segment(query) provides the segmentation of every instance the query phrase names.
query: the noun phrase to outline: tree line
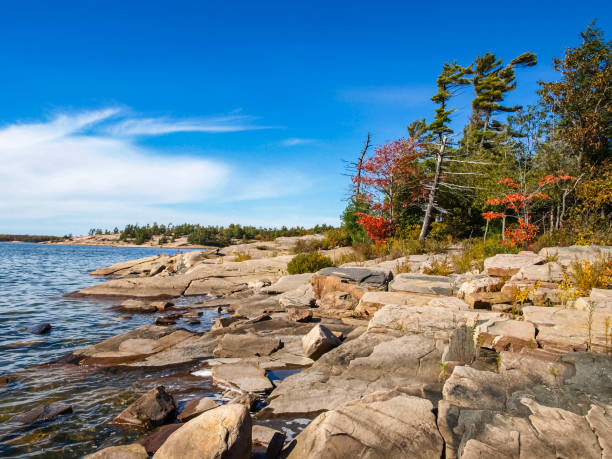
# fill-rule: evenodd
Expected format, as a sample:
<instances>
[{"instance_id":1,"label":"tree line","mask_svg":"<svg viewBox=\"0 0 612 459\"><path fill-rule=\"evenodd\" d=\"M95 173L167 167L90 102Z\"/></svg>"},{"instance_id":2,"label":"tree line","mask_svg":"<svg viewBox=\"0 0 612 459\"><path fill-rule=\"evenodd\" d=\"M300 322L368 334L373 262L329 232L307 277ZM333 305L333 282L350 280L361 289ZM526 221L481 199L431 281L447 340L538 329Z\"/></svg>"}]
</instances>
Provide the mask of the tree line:
<instances>
[{"instance_id":1,"label":"tree line","mask_svg":"<svg viewBox=\"0 0 612 459\"><path fill-rule=\"evenodd\" d=\"M316 225L312 228L296 227L267 228L236 224L231 224L227 226L207 226L186 223L178 225L153 223L144 225L134 224L128 224L121 230L114 228L111 234L118 234L121 241L139 244L149 241L155 236L160 236L158 242L162 245L175 240L180 237L187 236L189 244L225 247L238 240L244 241L253 240L270 241L278 237L297 236L312 234L320 234L334 228L327 224ZM110 235L112 231L93 228L89 231L89 235Z\"/></svg>"},{"instance_id":2,"label":"tree line","mask_svg":"<svg viewBox=\"0 0 612 459\"><path fill-rule=\"evenodd\" d=\"M344 225L354 243L375 242L380 245L394 238L413 238L422 242L427 238L463 238L496 235L508 247L522 247L545 235L553 243L597 242L612 243L612 161L611 156L612 126L612 42L605 40L603 32L592 23L580 35L581 45L565 49L564 55L552 61L558 78L551 82L538 81L539 89L532 105L518 106L506 104L507 95L517 88L517 76L526 69L537 65L537 55L527 51L506 63L491 52L478 56L470 63L446 62L436 80L437 92L430 97L436 106L429 122L426 117L409 123L405 137L372 148L369 134L356 162L352 163L350 199L342 217ZM461 132L455 132L451 126L457 94L462 91L472 91L471 114Z\"/></svg>"}]
</instances>

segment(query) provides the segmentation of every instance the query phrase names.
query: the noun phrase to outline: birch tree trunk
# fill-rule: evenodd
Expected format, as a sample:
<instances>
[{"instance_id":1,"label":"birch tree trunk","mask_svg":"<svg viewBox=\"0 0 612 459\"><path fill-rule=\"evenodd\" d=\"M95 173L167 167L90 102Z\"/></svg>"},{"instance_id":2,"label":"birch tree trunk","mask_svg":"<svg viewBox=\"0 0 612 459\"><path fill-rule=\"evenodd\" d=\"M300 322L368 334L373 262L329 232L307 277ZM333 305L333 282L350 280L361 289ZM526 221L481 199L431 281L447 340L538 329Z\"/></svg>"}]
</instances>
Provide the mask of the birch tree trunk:
<instances>
[{"instance_id":1,"label":"birch tree trunk","mask_svg":"<svg viewBox=\"0 0 612 459\"><path fill-rule=\"evenodd\" d=\"M438 154L437 155L436 168L434 178L430 192L428 202L425 213L423 223L419 237L419 241L423 241L429 231L433 214L433 209L441 175L442 166L447 140L447 136L443 136Z\"/></svg>"}]
</instances>

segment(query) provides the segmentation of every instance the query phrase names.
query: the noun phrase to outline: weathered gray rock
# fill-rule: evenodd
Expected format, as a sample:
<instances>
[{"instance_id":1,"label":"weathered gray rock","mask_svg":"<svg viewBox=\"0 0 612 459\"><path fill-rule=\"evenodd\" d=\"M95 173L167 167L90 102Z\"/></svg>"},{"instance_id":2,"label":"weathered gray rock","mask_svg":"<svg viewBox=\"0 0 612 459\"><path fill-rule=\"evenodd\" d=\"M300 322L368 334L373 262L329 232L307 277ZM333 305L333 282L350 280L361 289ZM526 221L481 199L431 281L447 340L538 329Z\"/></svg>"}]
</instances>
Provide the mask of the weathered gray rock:
<instances>
[{"instance_id":1,"label":"weathered gray rock","mask_svg":"<svg viewBox=\"0 0 612 459\"><path fill-rule=\"evenodd\" d=\"M306 335L302 338L302 344L306 357L316 360L322 355L340 344L342 342L328 329L321 325L317 325Z\"/></svg>"},{"instance_id":2,"label":"weathered gray rock","mask_svg":"<svg viewBox=\"0 0 612 459\"><path fill-rule=\"evenodd\" d=\"M550 387L555 387L563 385L565 381L575 376L576 372L575 365L571 362L567 362L563 361L563 355L555 352L551 352L543 349L535 349L524 347L518 352L500 352L499 369L500 374L511 376L515 379L525 380L527 385L534 385L538 384Z\"/></svg>"},{"instance_id":3,"label":"weathered gray rock","mask_svg":"<svg viewBox=\"0 0 612 459\"><path fill-rule=\"evenodd\" d=\"M429 306L447 308L447 309L464 310L469 310L470 306L464 301L458 298L454 297L448 297L442 296L433 298L427 303Z\"/></svg>"},{"instance_id":4,"label":"weathered gray rock","mask_svg":"<svg viewBox=\"0 0 612 459\"><path fill-rule=\"evenodd\" d=\"M50 323L43 323L28 328L28 332L30 333L39 335L48 333L51 331L52 327Z\"/></svg>"},{"instance_id":5,"label":"weathered gray rock","mask_svg":"<svg viewBox=\"0 0 612 459\"><path fill-rule=\"evenodd\" d=\"M612 316L612 289L601 289L593 288L589 297L582 297L577 299L574 303L574 307L579 310L588 311L592 308L594 309L605 310Z\"/></svg>"},{"instance_id":6,"label":"weathered gray rock","mask_svg":"<svg viewBox=\"0 0 612 459\"><path fill-rule=\"evenodd\" d=\"M108 447L85 457L85 459L148 459L149 455L146 450L145 447L139 444L130 444L132 445L127 445Z\"/></svg>"},{"instance_id":7,"label":"weathered gray rock","mask_svg":"<svg viewBox=\"0 0 612 459\"><path fill-rule=\"evenodd\" d=\"M213 399L206 397L198 399L192 400L186 403L181 413L179 413L177 417L180 422L186 422L195 417L206 411L216 408L218 405Z\"/></svg>"},{"instance_id":8,"label":"weathered gray rock","mask_svg":"<svg viewBox=\"0 0 612 459\"><path fill-rule=\"evenodd\" d=\"M610 316L610 312L604 308L595 308L592 314L587 311L567 308L530 306L522 308L524 320L533 323L538 331L536 340L541 347L562 352L586 350L590 346L595 352L605 352L610 345L609 340L605 335L605 326L606 318Z\"/></svg>"},{"instance_id":9,"label":"weathered gray rock","mask_svg":"<svg viewBox=\"0 0 612 459\"><path fill-rule=\"evenodd\" d=\"M438 276L421 274L403 273L395 276L389 285L389 291L394 292L408 292L438 295L453 295L453 282L451 278L446 276Z\"/></svg>"},{"instance_id":10,"label":"weathered gray rock","mask_svg":"<svg viewBox=\"0 0 612 459\"><path fill-rule=\"evenodd\" d=\"M502 318L503 314L495 312L453 309L435 306L420 306L408 307L397 305L387 305L379 310L369 322L368 330L373 332L399 335L409 333L436 333L442 331L448 332L457 328L464 324L471 327L475 324L491 319Z\"/></svg>"},{"instance_id":11,"label":"weathered gray rock","mask_svg":"<svg viewBox=\"0 0 612 459\"><path fill-rule=\"evenodd\" d=\"M57 403L43 404L38 406L24 413L16 415L11 418L6 422L9 424L20 424L29 425L41 422L45 422L54 419L60 415L72 413L72 406L64 403L56 402Z\"/></svg>"},{"instance_id":12,"label":"weathered gray rock","mask_svg":"<svg viewBox=\"0 0 612 459\"><path fill-rule=\"evenodd\" d=\"M457 294L458 298L467 298L475 293L499 291L504 283L503 279L497 277L483 276L470 279L468 279L460 284Z\"/></svg>"},{"instance_id":13,"label":"weathered gray rock","mask_svg":"<svg viewBox=\"0 0 612 459\"><path fill-rule=\"evenodd\" d=\"M554 262L551 262L540 265L523 266L517 273L512 276L511 280L522 280L526 279L531 280L538 280L544 282L561 282L564 277L564 272L563 267L558 263Z\"/></svg>"},{"instance_id":14,"label":"weathered gray rock","mask_svg":"<svg viewBox=\"0 0 612 459\"><path fill-rule=\"evenodd\" d=\"M129 425L149 429L158 426L167 422L174 416L177 407L173 397L167 392L162 385L152 389L138 399L130 405L113 420L114 424Z\"/></svg>"},{"instance_id":15,"label":"weathered gray rock","mask_svg":"<svg viewBox=\"0 0 612 459\"><path fill-rule=\"evenodd\" d=\"M549 407L538 403L531 398L523 397L519 402L532 413L524 416L515 416L495 411L465 409L441 400L439 404L438 427L445 440L446 448L446 457L451 458L459 457L469 459L485 457L516 458L602 458L601 440L591 428L585 417L559 408Z\"/></svg>"},{"instance_id":16,"label":"weathered gray rock","mask_svg":"<svg viewBox=\"0 0 612 459\"><path fill-rule=\"evenodd\" d=\"M214 351L215 357L239 357L266 356L270 355L281 347L281 341L277 338L264 338L252 333L242 335L228 334L224 335L219 345Z\"/></svg>"},{"instance_id":17,"label":"weathered gray rock","mask_svg":"<svg viewBox=\"0 0 612 459\"><path fill-rule=\"evenodd\" d=\"M566 268L577 262L586 261L590 263L594 263L600 261L604 257L612 257L612 246L605 246L591 245L589 246L552 247L540 249L539 255L545 258L552 259Z\"/></svg>"},{"instance_id":18,"label":"weathered gray rock","mask_svg":"<svg viewBox=\"0 0 612 459\"><path fill-rule=\"evenodd\" d=\"M523 268L535 265L542 264L546 261L544 257L531 252L522 252L519 254L498 254L492 257L485 259L484 266L486 273L490 276L496 276L500 277L507 276L511 276L517 273Z\"/></svg>"},{"instance_id":19,"label":"weathered gray rock","mask_svg":"<svg viewBox=\"0 0 612 459\"><path fill-rule=\"evenodd\" d=\"M119 276L139 274L145 272L149 273L152 266L156 266L169 258L168 255L161 254L148 257L118 263L107 267L101 268L91 272L91 275L96 276L108 276L110 275Z\"/></svg>"},{"instance_id":20,"label":"weathered gray rock","mask_svg":"<svg viewBox=\"0 0 612 459\"><path fill-rule=\"evenodd\" d=\"M370 458L406 458L410 457L429 458L441 458L443 442L436 426L432 405L430 401L393 391L373 393L360 400L352 401L320 415L305 428L287 448L287 458L319 457L332 459L365 457Z\"/></svg>"},{"instance_id":21,"label":"weathered gray rock","mask_svg":"<svg viewBox=\"0 0 612 459\"><path fill-rule=\"evenodd\" d=\"M441 363L448 363L450 369L453 365L470 362L474 359L475 349L472 337L472 325L477 322L477 313L429 306L413 307L387 305L377 312L370 322L370 329L358 337L346 341L317 360L313 366L283 380L271 394L269 406L264 410L264 416L314 414L331 409L376 391L391 390L398 387L410 388L410 394L435 399L441 390Z\"/></svg>"},{"instance_id":22,"label":"weathered gray rock","mask_svg":"<svg viewBox=\"0 0 612 459\"><path fill-rule=\"evenodd\" d=\"M172 434L155 454L153 459L189 459L212 458L242 459L251 457L251 419L247 408L240 404L227 404L206 412L188 422L181 428Z\"/></svg>"},{"instance_id":23,"label":"weathered gray rock","mask_svg":"<svg viewBox=\"0 0 612 459\"><path fill-rule=\"evenodd\" d=\"M503 376L499 374L487 371L483 371L464 366L457 366L451 375L444 384L443 393L444 400L448 401L455 405L474 409L503 411L505 407L506 399L508 393L508 386Z\"/></svg>"},{"instance_id":24,"label":"weathered gray rock","mask_svg":"<svg viewBox=\"0 0 612 459\"><path fill-rule=\"evenodd\" d=\"M428 304L432 299L432 295L427 295L415 293L403 292L377 292L367 292L362 296L356 309L355 308L355 313L365 316L371 316L382 307L388 304L394 304L412 306Z\"/></svg>"},{"instance_id":25,"label":"weathered gray rock","mask_svg":"<svg viewBox=\"0 0 612 459\"><path fill-rule=\"evenodd\" d=\"M319 270L316 274L318 276L330 276L339 278L346 282L358 284L363 284L371 288L377 289L385 287L389 279L389 275L383 271L364 268L349 267L345 268L331 267Z\"/></svg>"},{"instance_id":26,"label":"weathered gray rock","mask_svg":"<svg viewBox=\"0 0 612 459\"><path fill-rule=\"evenodd\" d=\"M281 294L292 291L309 284L313 275L312 273L306 273L302 274L299 274L282 276L278 281L271 285L267 287L261 289L261 293L276 294Z\"/></svg>"},{"instance_id":27,"label":"weathered gray rock","mask_svg":"<svg viewBox=\"0 0 612 459\"><path fill-rule=\"evenodd\" d=\"M612 458L612 435L609 434L612 432L612 405L607 405L604 407L593 405L587 414L586 419L591 429L597 437L599 445L602 451L601 457L607 459Z\"/></svg>"},{"instance_id":28,"label":"weathered gray rock","mask_svg":"<svg viewBox=\"0 0 612 459\"><path fill-rule=\"evenodd\" d=\"M220 386L245 392L256 393L263 393L272 390L273 386L266 374L265 370L261 368L256 364L252 362L239 362L237 363L225 364L213 367L212 372L213 383Z\"/></svg>"},{"instance_id":29,"label":"weathered gray rock","mask_svg":"<svg viewBox=\"0 0 612 459\"><path fill-rule=\"evenodd\" d=\"M278 300L281 305L287 308L290 307L307 307L314 306L315 302L315 297L314 292L310 283L301 286L293 290L288 291L279 295Z\"/></svg>"}]
</instances>

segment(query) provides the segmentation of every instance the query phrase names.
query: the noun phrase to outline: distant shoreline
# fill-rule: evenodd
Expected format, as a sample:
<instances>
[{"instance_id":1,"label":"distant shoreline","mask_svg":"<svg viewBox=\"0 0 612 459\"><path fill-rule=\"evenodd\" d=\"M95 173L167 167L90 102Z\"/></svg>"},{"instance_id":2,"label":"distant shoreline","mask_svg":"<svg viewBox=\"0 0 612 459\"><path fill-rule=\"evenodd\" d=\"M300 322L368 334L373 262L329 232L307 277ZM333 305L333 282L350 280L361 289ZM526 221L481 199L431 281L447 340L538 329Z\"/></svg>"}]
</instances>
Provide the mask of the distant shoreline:
<instances>
[{"instance_id":1,"label":"distant shoreline","mask_svg":"<svg viewBox=\"0 0 612 459\"><path fill-rule=\"evenodd\" d=\"M212 250L216 248L216 247L189 244L183 245L164 244L164 245L142 243L142 244L121 243L103 242L62 242L42 241L36 243L42 245L53 245L76 246L100 246L109 247L132 248L145 248L152 249L150 248L169 249L205 249ZM6 242L25 242L23 241L3 241Z\"/></svg>"}]
</instances>

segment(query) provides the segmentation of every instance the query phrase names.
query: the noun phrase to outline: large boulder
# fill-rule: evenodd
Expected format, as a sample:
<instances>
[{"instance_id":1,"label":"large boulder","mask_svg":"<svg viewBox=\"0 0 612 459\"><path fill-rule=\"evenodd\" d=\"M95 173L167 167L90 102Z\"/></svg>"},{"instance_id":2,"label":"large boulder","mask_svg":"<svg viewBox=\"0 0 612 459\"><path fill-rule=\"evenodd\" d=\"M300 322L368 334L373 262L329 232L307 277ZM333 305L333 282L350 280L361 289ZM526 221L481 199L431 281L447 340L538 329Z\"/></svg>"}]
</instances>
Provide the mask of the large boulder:
<instances>
[{"instance_id":1,"label":"large boulder","mask_svg":"<svg viewBox=\"0 0 612 459\"><path fill-rule=\"evenodd\" d=\"M508 277L518 273L522 268L540 264L542 264L546 261L544 257L536 254L532 252L525 251L518 254L498 254L492 257L485 259L484 264L485 271L489 276Z\"/></svg>"},{"instance_id":2,"label":"large boulder","mask_svg":"<svg viewBox=\"0 0 612 459\"><path fill-rule=\"evenodd\" d=\"M213 399L206 397L198 399L191 400L185 404L184 408L181 412L177 417L180 422L186 422L195 417L206 411L216 408L218 405Z\"/></svg>"},{"instance_id":3,"label":"large boulder","mask_svg":"<svg viewBox=\"0 0 612 459\"><path fill-rule=\"evenodd\" d=\"M302 273L304 274L299 274L282 276L278 281L271 285L267 287L262 288L261 291L263 293L274 294L282 294L290 291L295 290L305 285L309 285L313 274L311 273Z\"/></svg>"},{"instance_id":4,"label":"large boulder","mask_svg":"<svg viewBox=\"0 0 612 459\"><path fill-rule=\"evenodd\" d=\"M309 283L301 286L293 290L288 291L279 295L278 300L281 305L287 308L292 307L309 307L315 305L315 296L311 285Z\"/></svg>"},{"instance_id":5,"label":"large boulder","mask_svg":"<svg viewBox=\"0 0 612 459\"><path fill-rule=\"evenodd\" d=\"M438 295L453 295L453 281L450 277L420 274L406 273L395 275L395 278L389 283L389 291L394 292L407 292L427 294Z\"/></svg>"},{"instance_id":6,"label":"large boulder","mask_svg":"<svg viewBox=\"0 0 612 459\"><path fill-rule=\"evenodd\" d=\"M389 273L379 270L375 270L364 268L349 267L347 268L329 267L331 268L323 268L316 273L317 276L330 276L340 278L345 282L359 284L375 289L379 289L384 288L390 277Z\"/></svg>"},{"instance_id":7,"label":"large boulder","mask_svg":"<svg viewBox=\"0 0 612 459\"><path fill-rule=\"evenodd\" d=\"M320 307L319 314L324 316L339 317L352 315L362 296L369 291L386 290L391 274L382 271L364 268L349 267L347 268L326 268L319 271L312 277L312 286L315 297Z\"/></svg>"},{"instance_id":8,"label":"large boulder","mask_svg":"<svg viewBox=\"0 0 612 459\"><path fill-rule=\"evenodd\" d=\"M153 269L167 261L170 257L164 254L161 254L153 256L121 262L113 265L92 271L90 274L94 276L110 276L121 277L131 275L138 275L146 272L148 274Z\"/></svg>"},{"instance_id":9,"label":"large boulder","mask_svg":"<svg viewBox=\"0 0 612 459\"><path fill-rule=\"evenodd\" d=\"M113 420L114 424L127 425L149 429L165 423L172 419L176 411L177 407L173 397L167 392L163 386L159 386L150 390L130 405Z\"/></svg>"},{"instance_id":10,"label":"large boulder","mask_svg":"<svg viewBox=\"0 0 612 459\"><path fill-rule=\"evenodd\" d=\"M538 330L536 340L540 347L563 352L579 351L590 349L596 352L609 352L610 346L610 335L606 336L606 320L610 320L611 315L609 310L605 308L596 308L592 311L557 307L528 306L523 308L523 314L524 320L533 323Z\"/></svg>"},{"instance_id":11,"label":"large boulder","mask_svg":"<svg viewBox=\"0 0 612 459\"><path fill-rule=\"evenodd\" d=\"M612 289L601 289L593 288L589 297L582 297L577 299L574 304L574 307L579 310L588 311L591 309L607 310L612 316Z\"/></svg>"},{"instance_id":12,"label":"large boulder","mask_svg":"<svg viewBox=\"0 0 612 459\"><path fill-rule=\"evenodd\" d=\"M242 392L257 393L264 393L273 389L273 385L268 378L265 370L259 367L255 362L240 362L224 364L213 367L212 372L213 383L222 387L238 390Z\"/></svg>"},{"instance_id":13,"label":"large boulder","mask_svg":"<svg viewBox=\"0 0 612 459\"><path fill-rule=\"evenodd\" d=\"M251 456L251 433L252 425L249 410L242 404L227 404L206 412L189 421L181 428L172 434L155 454L153 459L189 459L212 458L243 459Z\"/></svg>"},{"instance_id":14,"label":"large boulder","mask_svg":"<svg viewBox=\"0 0 612 459\"><path fill-rule=\"evenodd\" d=\"M169 424L163 425L157 428L148 435L138 441L138 444L142 445L145 449L148 454L154 454L168 438L169 436L185 424L179 423Z\"/></svg>"},{"instance_id":15,"label":"large boulder","mask_svg":"<svg viewBox=\"0 0 612 459\"><path fill-rule=\"evenodd\" d=\"M461 366L456 367L444 386L442 399L438 405L438 427L445 440L447 458L502 457L601 457L609 443L610 410L612 399L610 371L612 367L612 357L597 354L576 352L560 354L540 349L523 348L520 353L504 352L500 353L499 373Z\"/></svg>"},{"instance_id":16,"label":"large boulder","mask_svg":"<svg viewBox=\"0 0 612 459\"><path fill-rule=\"evenodd\" d=\"M322 355L340 344L340 340L328 329L321 325L317 325L306 335L302 338L302 344L306 357L316 360Z\"/></svg>"},{"instance_id":17,"label":"large boulder","mask_svg":"<svg viewBox=\"0 0 612 459\"><path fill-rule=\"evenodd\" d=\"M468 298L474 294L484 292L496 292L500 290L504 283L503 279L497 277L485 276L468 279L460 284L457 294L458 298Z\"/></svg>"},{"instance_id":18,"label":"large boulder","mask_svg":"<svg viewBox=\"0 0 612 459\"><path fill-rule=\"evenodd\" d=\"M132 364L155 355L162 354L178 347L194 341L197 337L193 334L184 330L175 330L171 327L161 326L145 326L107 339L95 345L82 349L73 352L74 358L78 360L80 364L111 365L126 364ZM199 356L193 356L194 360Z\"/></svg>"},{"instance_id":19,"label":"large boulder","mask_svg":"<svg viewBox=\"0 0 612 459\"><path fill-rule=\"evenodd\" d=\"M585 261L591 263L595 263L602 260L603 257L612 257L612 246L605 246L592 245L588 246L553 247L540 249L539 255L545 258L553 259L565 268L569 267L576 262L581 262Z\"/></svg>"},{"instance_id":20,"label":"large boulder","mask_svg":"<svg viewBox=\"0 0 612 459\"><path fill-rule=\"evenodd\" d=\"M444 369L449 373L454 365L470 363L476 358L472 327L491 318L500 318L502 314L431 306L421 306L409 307L397 305L388 305L380 309L370 321L368 330L357 337L345 341L339 346L326 353L309 368L284 379L270 395L268 407L264 409L263 416L293 416L307 414L311 415L335 408L351 400L355 400L375 391L387 391L398 387L409 388L410 394L435 400L439 395Z\"/></svg>"},{"instance_id":21,"label":"large boulder","mask_svg":"<svg viewBox=\"0 0 612 459\"><path fill-rule=\"evenodd\" d=\"M492 319L478 326L476 332L477 334L476 339L479 346L494 349L499 352L506 350L510 350L516 352L520 351L523 347L533 348L538 346L535 340L535 327L532 323L523 321L502 319Z\"/></svg>"},{"instance_id":22,"label":"large boulder","mask_svg":"<svg viewBox=\"0 0 612 459\"><path fill-rule=\"evenodd\" d=\"M264 338L252 333L242 335L230 334L224 335L219 345L214 351L215 357L239 357L266 356L270 355L281 347L281 341L277 338Z\"/></svg>"},{"instance_id":23,"label":"large boulder","mask_svg":"<svg viewBox=\"0 0 612 459\"><path fill-rule=\"evenodd\" d=\"M540 265L523 266L517 273L512 276L511 280L524 280L522 279L534 280L544 282L561 282L564 278L564 268L558 263L554 262L551 262Z\"/></svg>"},{"instance_id":24,"label":"large boulder","mask_svg":"<svg viewBox=\"0 0 612 459\"><path fill-rule=\"evenodd\" d=\"M94 453L85 457L85 459L148 459L149 455L146 450L145 447L139 444L130 444L132 445L127 445L108 447Z\"/></svg>"},{"instance_id":25,"label":"large boulder","mask_svg":"<svg viewBox=\"0 0 612 459\"><path fill-rule=\"evenodd\" d=\"M373 393L359 400L351 401L320 415L305 428L286 449L288 458L297 458L316 457L334 459L354 458L361 457L386 459L416 457L437 459L441 457L444 442L437 429L431 401L407 395L397 391Z\"/></svg>"},{"instance_id":26,"label":"large boulder","mask_svg":"<svg viewBox=\"0 0 612 459\"><path fill-rule=\"evenodd\" d=\"M445 440L447 458L456 458L473 459L485 457L516 458L603 458L601 445L609 437L608 433L597 431L593 427L608 427L611 417L595 417L602 412L594 411L591 419L560 408L546 406L524 396L519 403L531 413L525 416L517 416L497 411L465 409L443 400L439 405L438 426Z\"/></svg>"},{"instance_id":27,"label":"large boulder","mask_svg":"<svg viewBox=\"0 0 612 459\"><path fill-rule=\"evenodd\" d=\"M380 292L377 291L364 293L354 313L365 316L373 316L375 312L385 305L389 304L408 305L406 306L427 305L432 299L432 295L404 292Z\"/></svg>"}]
</instances>

